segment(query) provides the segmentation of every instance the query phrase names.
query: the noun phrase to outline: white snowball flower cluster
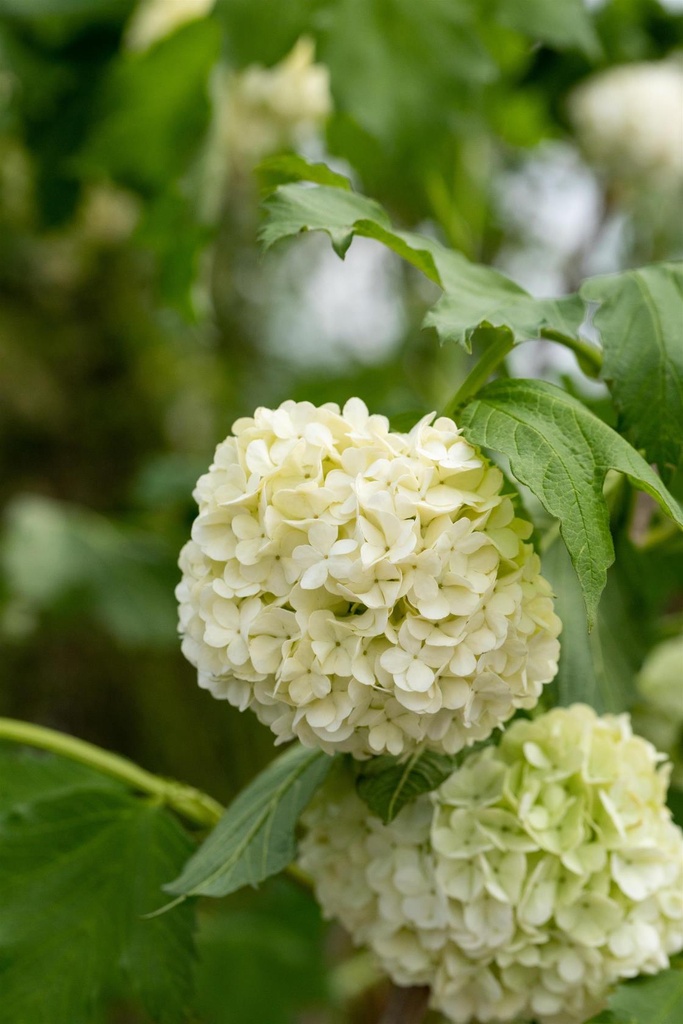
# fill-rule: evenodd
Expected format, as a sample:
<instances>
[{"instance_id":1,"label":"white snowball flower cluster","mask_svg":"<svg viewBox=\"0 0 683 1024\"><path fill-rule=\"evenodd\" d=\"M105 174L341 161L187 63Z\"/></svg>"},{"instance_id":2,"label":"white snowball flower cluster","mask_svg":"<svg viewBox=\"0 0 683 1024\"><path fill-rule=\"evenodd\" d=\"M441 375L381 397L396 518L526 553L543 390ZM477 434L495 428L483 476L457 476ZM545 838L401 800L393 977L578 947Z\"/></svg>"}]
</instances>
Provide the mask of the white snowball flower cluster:
<instances>
[{"instance_id":1,"label":"white snowball flower cluster","mask_svg":"<svg viewBox=\"0 0 683 1024\"><path fill-rule=\"evenodd\" d=\"M539 575L539 559L527 543L531 525L515 517L511 499L500 494L504 476L465 441L451 419L426 416L407 434L391 432L387 418L371 414L358 398L343 407L287 401L276 410L258 409L253 417L238 420L194 492L200 511L179 561L184 575L177 590L184 655L199 669L199 684L244 710L251 706L282 742L297 737L306 745L362 757L385 752L399 755L421 746L452 753L488 735L520 707L531 708L557 669L559 621L554 614L549 584Z\"/></svg>"},{"instance_id":2,"label":"white snowball flower cluster","mask_svg":"<svg viewBox=\"0 0 683 1024\"><path fill-rule=\"evenodd\" d=\"M357 797L350 776L337 776L316 797L303 819L309 830L301 845L300 865L312 876L324 913L339 918L357 942L368 944L397 984L431 986L433 1006L457 1024L532 1018L540 1024L579 1024L601 1008L610 987L620 979L665 969L669 956L683 948L683 835L665 805L668 771L653 746L633 734L627 716L597 716L590 707L579 705L550 712L533 721L516 721L505 733L499 746L473 754L434 794L420 796L385 827Z\"/></svg>"},{"instance_id":3,"label":"white snowball flower cluster","mask_svg":"<svg viewBox=\"0 0 683 1024\"><path fill-rule=\"evenodd\" d=\"M617 177L649 179L655 186L676 187L683 182L683 66L673 60L617 66L593 76L575 90L570 99L570 112L585 150L593 160Z\"/></svg>"}]
</instances>

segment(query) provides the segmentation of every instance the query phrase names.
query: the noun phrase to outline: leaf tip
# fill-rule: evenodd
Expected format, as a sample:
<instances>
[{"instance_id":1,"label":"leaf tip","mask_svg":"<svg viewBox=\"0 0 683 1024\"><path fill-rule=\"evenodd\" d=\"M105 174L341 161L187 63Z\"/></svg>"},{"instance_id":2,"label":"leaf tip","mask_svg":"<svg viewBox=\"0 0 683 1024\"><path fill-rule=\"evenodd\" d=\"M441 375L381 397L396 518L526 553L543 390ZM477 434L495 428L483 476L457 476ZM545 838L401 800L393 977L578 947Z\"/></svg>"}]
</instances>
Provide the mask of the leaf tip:
<instances>
[{"instance_id":1,"label":"leaf tip","mask_svg":"<svg viewBox=\"0 0 683 1024\"><path fill-rule=\"evenodd\" d=\"M151 920L160 917L186 901L187 897L184 893L175 899L167 903L155 910L141 915L141 920ZM169 883L171 884L162 886L162 890L172 892L173 890L169 887L175 883Z\"/></svg>"}]
</instances>

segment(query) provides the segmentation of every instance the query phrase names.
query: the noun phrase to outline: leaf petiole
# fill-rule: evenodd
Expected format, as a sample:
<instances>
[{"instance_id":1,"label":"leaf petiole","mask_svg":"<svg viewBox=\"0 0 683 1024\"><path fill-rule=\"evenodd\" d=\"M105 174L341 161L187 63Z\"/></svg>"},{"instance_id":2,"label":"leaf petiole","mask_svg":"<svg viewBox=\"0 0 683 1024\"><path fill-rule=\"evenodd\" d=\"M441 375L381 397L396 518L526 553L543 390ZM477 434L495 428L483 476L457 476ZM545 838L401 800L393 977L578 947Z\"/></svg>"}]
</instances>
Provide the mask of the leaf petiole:
<instances>
[{"instance_id":1,"label":"leaf petiole","mask_svg":"<svg viewBox=\"0 0 683 1024\"><path fill-rule=\"evenodd\" d=\"M560 344L574 352L580 367L588 376L599 377L603 363L602 352L595 346L585 342L580 339L551 328L540 328L540 337L545 340L549 340Z\"/></svg>"},{"instance_id":2,"label":"leaf petiole","mask_svg":"<svg viewBox=\"0 0 683 1024\"><path fill-rule=\"evenodd\" d=\"M497 339L488 345L483 354L444 409L442 415L452 417L462 405L486 383L493 372L503 361L514 346L514 334L507 328L494 328L485 327L478 329L485 332L494 331Z\"/></svg>"}]
</instances>

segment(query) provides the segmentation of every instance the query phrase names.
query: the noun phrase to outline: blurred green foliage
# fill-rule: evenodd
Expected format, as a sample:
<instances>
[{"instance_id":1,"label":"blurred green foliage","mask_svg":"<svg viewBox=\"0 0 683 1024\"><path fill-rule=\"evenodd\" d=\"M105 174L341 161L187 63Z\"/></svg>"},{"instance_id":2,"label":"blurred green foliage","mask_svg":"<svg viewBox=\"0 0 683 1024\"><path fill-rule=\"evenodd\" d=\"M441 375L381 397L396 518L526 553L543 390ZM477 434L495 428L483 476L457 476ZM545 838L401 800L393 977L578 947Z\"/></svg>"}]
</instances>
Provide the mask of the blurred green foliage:
<instances>
[{"instance_id":1,"label":"blurred green foliage","mask_svg":"<svg viewBox=\"0 0 683 1024\"><path fill-rule=\"evenodd\" d=\"M331 995L324 954L324 931L319 910L308 894L282 879L274 879L256 893L235 900L231 914L212 912L212 906L201 921L197 939L199 958L198 976L199 1010L211 1024L283 1024L290 1024L299 1011L318 1012L309 1019L327 1023L336 1020L329 1009Z\"/></svg>"},{"instance_id":2,"label":"blurred green foliage","mask_svg":"<svg viewBox=\"0 0 683 1024\"><path fill-rule=\"evenodd\" d=\"M301 359L295 337L287 349L272 344L269 325L283 321L300 298L281 277L287 249L261 257L257 249L258 187L251 160L239 155L244 123L225 145L219 82L256 63L268 67L282 60L303 34L316 41L316 59L329 69L333 110L315 135L283 148L332 159L368 194L380 197L400 227L425 229L467 255L492 263L513 234L495 201L497 183L546 141L573 141L565 100L572 87L595 69L622 62L661 59L683 46L683 19L652 0L609 0L591 15L578 0L550 4L505 0L223 0L182 24L168 17L177 0L0 0L0 501L4 509L0 547L0 714L40 721L121 751L155 771L184 778L227 800L273 755L269 732L200 690L178 650L172 594L177 551L190 532L193 484L237 416L291 396L320 403L359 394L376 410L398 418L438 407L458 388L474 359L420 331L419 323L433 296L411 271L391 263L394 302L402 317L389 348ZM373 1020L372 995L349 1011L320 1009L330 992L319 912L305 895L281 882L252 897L232 897L207 917L199 931L199 1020L207 1024L294 1024ZM675 255L681 240L662 197L648 198L664 226L653 233L631 197L603 181L604 210L627 219L623 264ZM679 550L626 609L648 646L673 629L682 609L671 599L683 555ZM135 43L134 22L154 5L161 13L156 39ZM323 250L309 238L298 265L311 278ZM111 1022L143 1021L142 1010L112 1003ZM339 269L351 306L355 279ZM304 312L318 330L310 294ZM632 551L630 572L637 578L639 553ZM639 650L623 654L634 672Z\"/></svg>"}]
</instances>

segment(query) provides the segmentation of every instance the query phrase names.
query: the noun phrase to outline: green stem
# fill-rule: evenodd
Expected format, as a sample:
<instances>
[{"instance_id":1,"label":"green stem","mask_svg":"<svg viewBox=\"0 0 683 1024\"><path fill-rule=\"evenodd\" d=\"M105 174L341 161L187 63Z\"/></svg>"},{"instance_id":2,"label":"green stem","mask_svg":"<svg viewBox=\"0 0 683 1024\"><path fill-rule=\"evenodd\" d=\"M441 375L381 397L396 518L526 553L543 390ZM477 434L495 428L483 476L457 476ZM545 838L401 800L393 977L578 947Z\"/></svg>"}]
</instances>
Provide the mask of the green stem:
<instances>
[{"instance_id":1,"label":"green stem","mask_svg":"<svg viewBox=\"0 0 683 1024\"><path fill-rule=\"evenodd\" d=\"M134 790L148 794L159 800L190 822L201 827L214 827L223 814L223 807L208 795L190 786L152 774L126 759L80 739L48 728L17 720L0 718L0 739L24 744L61 755L81 763L128 785Z\"/></svg>"},{"instance_id":2,"label":"green stem","mask_svg":"<svg viewBox=\"0 0 683 1024\"><path fill-rule=\"evenodd\" d=\"M571 336L550 328L545 328L540 330L540 336L544 339L556 342L573 351L576 356L580 366L589 376L598 377L603 366L603 357L601 351L596 347Z\"/></svg>"},{"instance_id":3,"label":"green stem","mask_svg":"<svg viewBox=\"0 0 683 1024\"><path fill-rule=\"evenodd\" d=\"M493 372L504 359L514 346L514 336L507 328L496 332L498 336L494 342L487 346L482 356L465 379L458 390L443 411L442 415L453 416L461 405L472 395L476 393L486 382Z\"/></svg>"},{"instance_id":4,"label":"green stem","mask_svg":"<svg viewBox=\"0 0 683 1024\"><path fill-rule=\"evenodd\" d=\"M460 406L483 386L496 368L501 364L515 344L513 332L506 328L496 328L497 339L485 349L484 353L445 408L442 414L446 416L453 416ZM588 376L599 377L603 362L602 352L592 345L553 329L545 328L540 331L540 337L563 345L574 352L581 368Z\"/></svg>"},{"instance_id":5,"label":"green stem","mask_svg":"<svg viewBox=\"0 0 683 1024\"><path fill-rule=\"evenodd\" d=\"M63 756L92 768L127 785L136 791L148 794L173 810L192 824L204 828L214 828L224 813L223 806L207 794L191 786L158 776L143 769L127 759L112 753L88 742L52 729L13 719L0 718L0 739L27 745ZM304 887L312 889L312 880L295 863L286 868L287 874Z\"/></svg>"}]
</instances>

